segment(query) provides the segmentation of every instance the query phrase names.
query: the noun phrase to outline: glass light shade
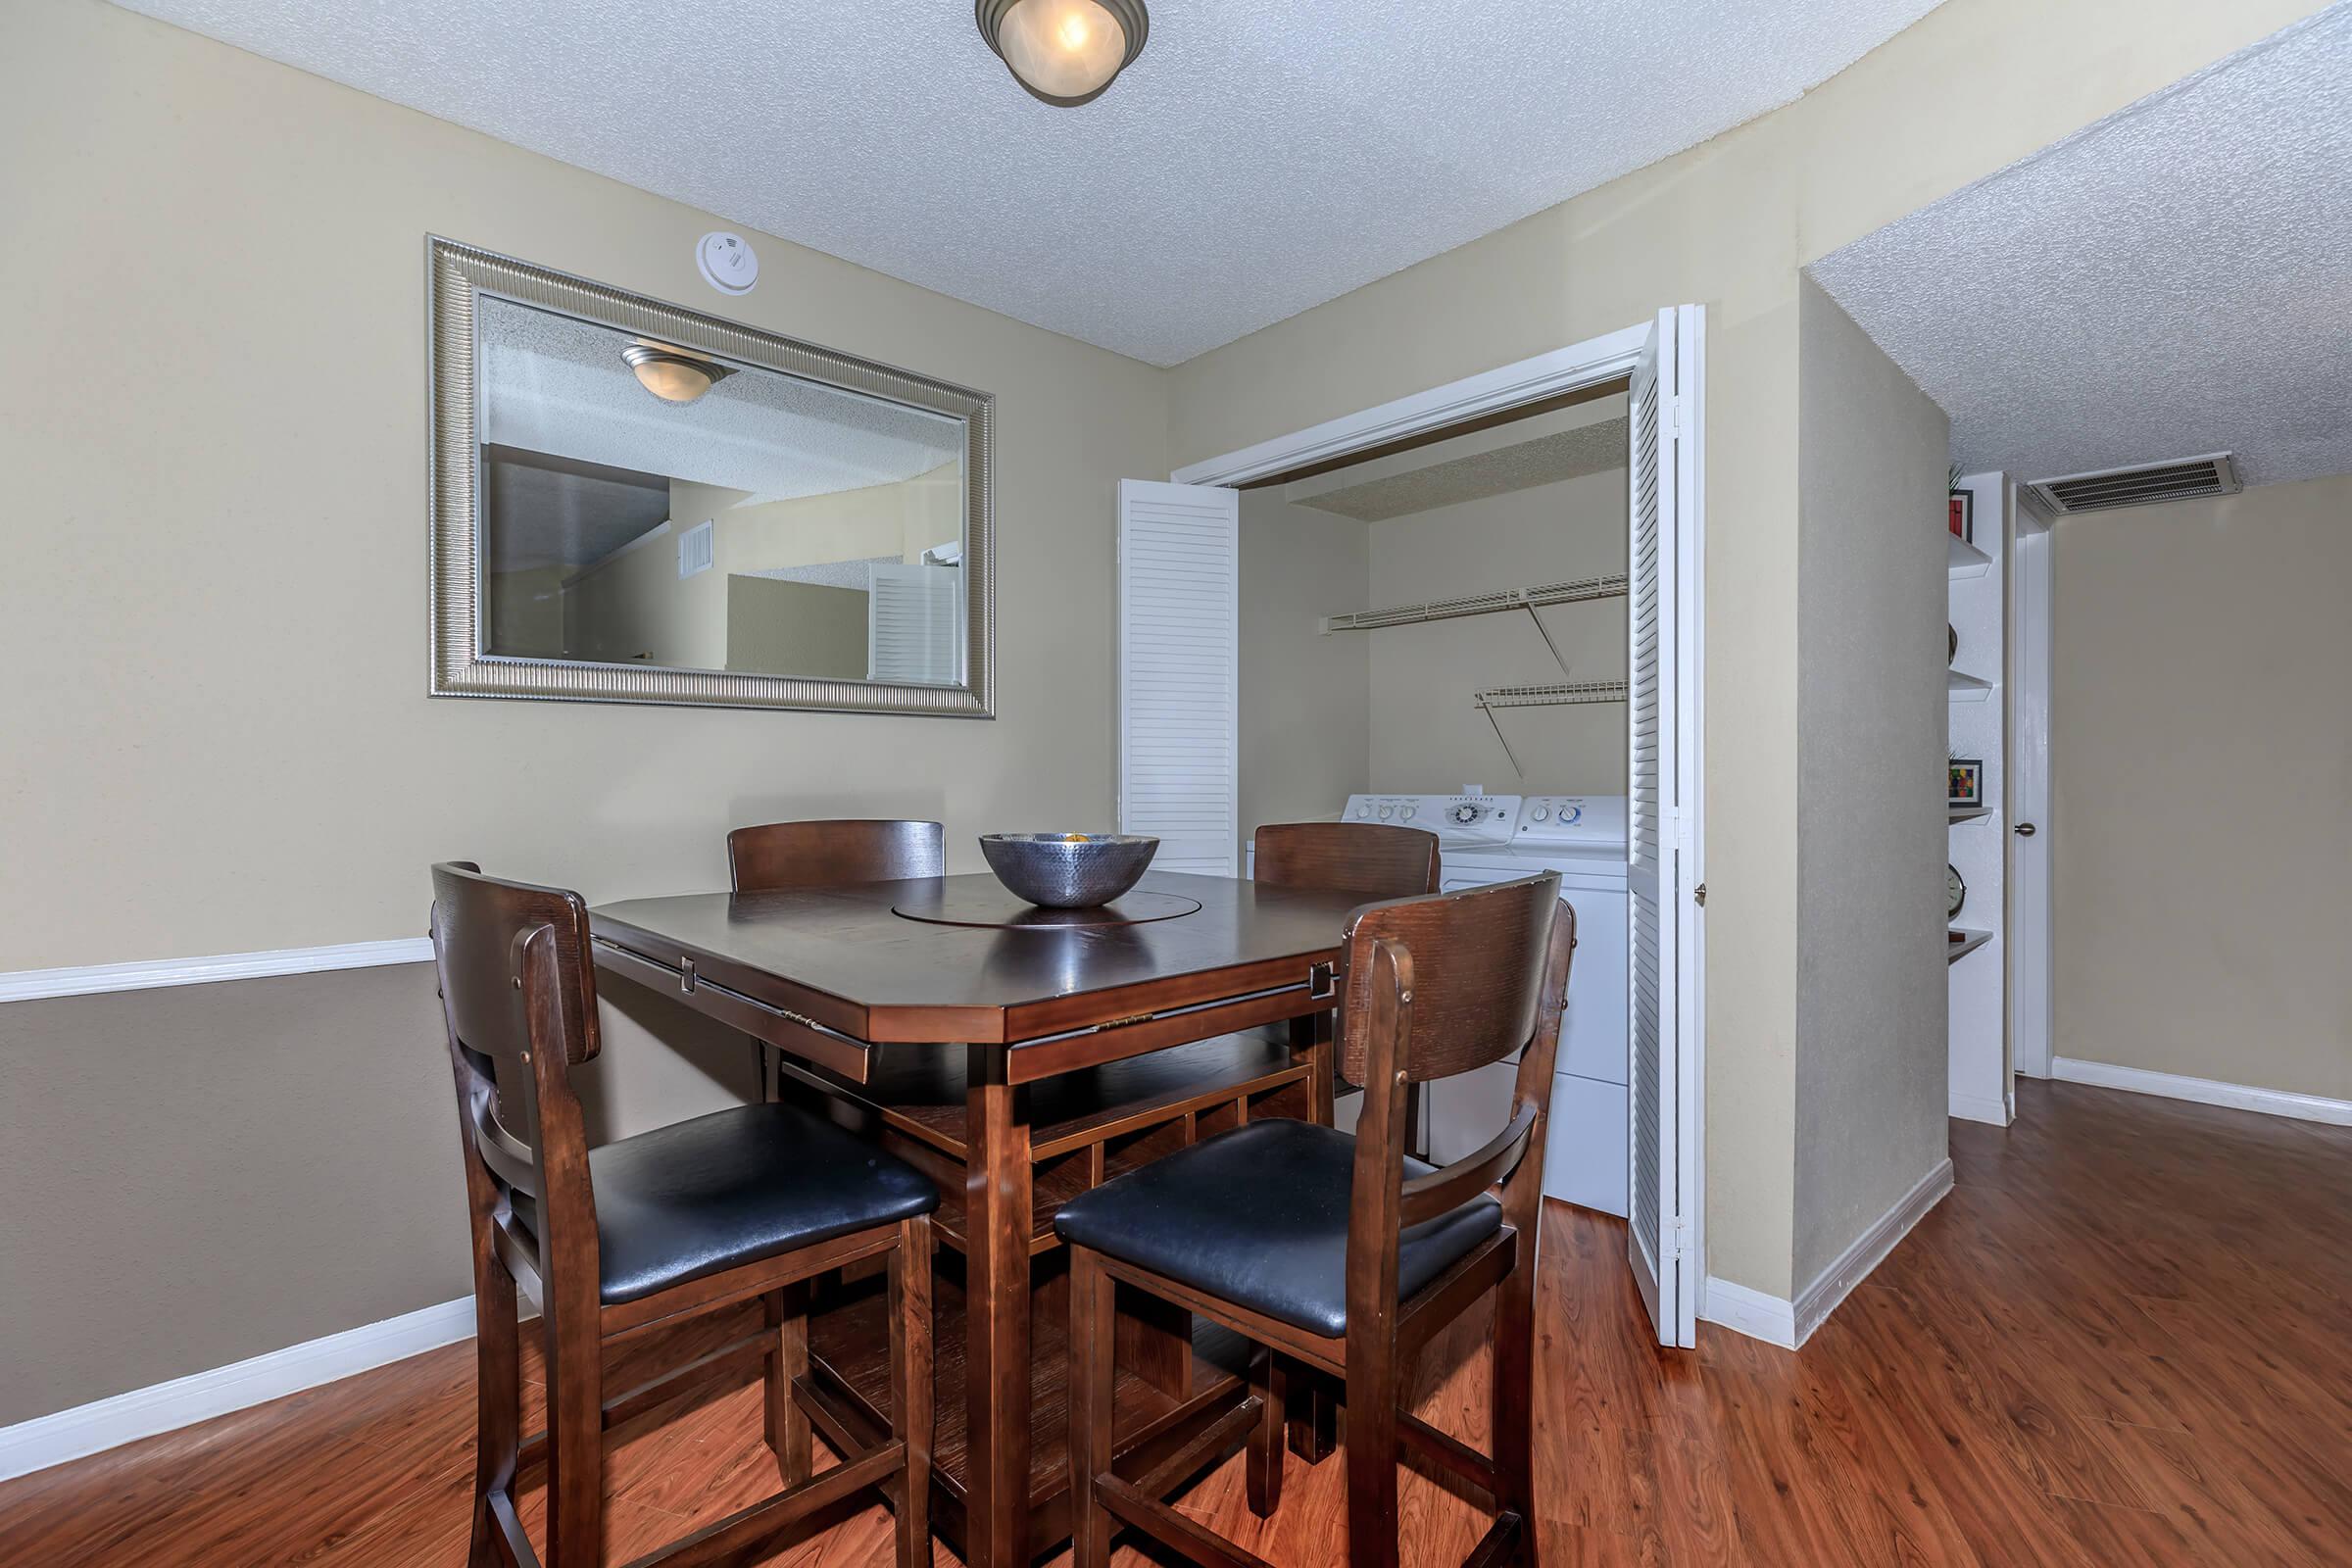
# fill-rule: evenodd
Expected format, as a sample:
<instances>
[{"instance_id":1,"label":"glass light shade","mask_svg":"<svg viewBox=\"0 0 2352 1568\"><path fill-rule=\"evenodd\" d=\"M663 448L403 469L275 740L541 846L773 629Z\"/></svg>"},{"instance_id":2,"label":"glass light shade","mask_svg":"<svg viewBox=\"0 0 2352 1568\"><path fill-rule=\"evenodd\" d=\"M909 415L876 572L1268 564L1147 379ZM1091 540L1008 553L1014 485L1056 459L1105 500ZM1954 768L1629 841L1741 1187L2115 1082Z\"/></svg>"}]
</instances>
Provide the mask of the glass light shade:
<instances>
[{"instance_id":1,"label":"glass light shade","mask_svg":"<svg viewBox=\"0 0 2352 1568\"><path fill-rule=\"evenodd\" d=\"M995 42L1004 61L1019 79L1041 97L1055 101L1083 101L1102 91L1129 59L1129 38L1118 18L1097 0L1016 0L1002 16Z\"/></svg>"},{"instance_id":2,"label":"glass light shade","mask_svg":"<svg viewBox=\"0 0 2352 1568\"><path fill-rule=\"evenodd\" d=\"M639 344L624 350L624 356L641 386L658 398L672 404L690 404L705 395L724 371L721 368L683 355Z\"/></svg>"}]
</instances>

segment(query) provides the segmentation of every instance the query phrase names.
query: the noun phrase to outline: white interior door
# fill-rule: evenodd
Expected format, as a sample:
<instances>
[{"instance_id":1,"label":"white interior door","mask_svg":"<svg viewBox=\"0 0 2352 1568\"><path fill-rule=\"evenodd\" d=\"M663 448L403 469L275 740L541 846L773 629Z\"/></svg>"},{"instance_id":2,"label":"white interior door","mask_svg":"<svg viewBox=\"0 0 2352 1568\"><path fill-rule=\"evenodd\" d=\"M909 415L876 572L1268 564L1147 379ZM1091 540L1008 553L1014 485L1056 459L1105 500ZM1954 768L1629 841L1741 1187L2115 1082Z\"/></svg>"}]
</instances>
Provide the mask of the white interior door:
<instances>
[{"instance_id":1,"label":"white interior door","mask_svg":"<svg viewBox=\"0 0 2352 1568\"><path fill-rule=\"evenodd\" d=\"M1629 1254L1662 1345L1693 1347L1700 1264L1695 1225L1699 1188L1698 1056L1701 943L1698 853L1699 412L1702 318L1698 307L1662 310L1631 380L1630 398L1629 838Z\"/></svg>"},{"instance_id":2,"label":"white interior door","mask_svg":"<svg viewBox=\"0 0 2352 1568\"><path fill-rule=\"evenodd\" d=\"M2049 1076L2052 1039L2049 721L2051 666L2052 535L2048 527L2021 505L2011 561L2012 651L2009 762L2004 819L2011 827L2008 940L2011 1059L2014 1072L2036 1077Z\"/></svg>"},{"instance_id":3,"label":"white interior door","mask_svg":"<svg viewBox=\"0 0 2352 1568\"><path fill-rule=\"evenodd\" d=\"M1118 496L1118 830L1161 839L1153 869L1219 875L1238 874L1238 636L1239 495L1231 488L1123 479Z\"/></svg>"}]
</instances>

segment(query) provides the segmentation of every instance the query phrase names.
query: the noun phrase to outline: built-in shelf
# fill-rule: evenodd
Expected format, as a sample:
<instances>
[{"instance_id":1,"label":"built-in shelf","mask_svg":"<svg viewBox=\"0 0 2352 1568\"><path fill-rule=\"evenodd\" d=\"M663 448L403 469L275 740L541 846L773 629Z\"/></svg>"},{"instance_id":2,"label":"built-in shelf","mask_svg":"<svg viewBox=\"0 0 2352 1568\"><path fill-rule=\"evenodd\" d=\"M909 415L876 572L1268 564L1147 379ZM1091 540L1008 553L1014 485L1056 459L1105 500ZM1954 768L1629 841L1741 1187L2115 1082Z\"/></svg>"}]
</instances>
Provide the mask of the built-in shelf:
<instances>
[{"instance_id":1,"label":"built-in shelf","mask_svg":"<svg viewBox=\"0 0 2352 1568\"><path fill-rule=\"evenodd\" d=\"M1947 807L1949 822L1954 824L1979 819L1989 815L1990 807Z\"/></svg>"},{"instance_id":2,"label":"built-in shelf","mask_svg":"<svg viewBox=\"0 0 2352 1568\"><path fill-rule=\"evenodd\" d=\"M1947 534L1949 577L1956 579L1979 577L1988 572L1992 560L1986 552L1955 535Z\"/></svg>"},{"instance_id":3,"label":"built-in shelf","mask_svg":"<svg viewBox=\"0 0 2352 1568\"><path fill-rule=\"evenodd\" d=\"M1948 929L1960 933L1963 940L1954 942L1947 938L1947 963L1954 962L1989 942L1994 934L1989 931L1953 927Z\"/></svg>"},{"instance_id":4,"label":"built-in shelf","mask_svg":"<svg viewBox=\"0 0 2352 1568\"><path fill-rule=\"evenodd\" d=\"M1384 609L1325 616L1323 631L1363 630L1446 618L1526 611L1547 606L1622 597L1629 593L1628 575L1618 573Z\"/></svg>"},{"instance_id":5,"label":"built-in shelf","mask_svg":"<svg viewBox=\"0 0 2352 1568\"><path fill-rule=\"evenodd\" d=\"M1947 667L1947 692L1950 702L1981 702L1986 700L1992 688L1991 682Z\"/></svg>"}]
</instances>

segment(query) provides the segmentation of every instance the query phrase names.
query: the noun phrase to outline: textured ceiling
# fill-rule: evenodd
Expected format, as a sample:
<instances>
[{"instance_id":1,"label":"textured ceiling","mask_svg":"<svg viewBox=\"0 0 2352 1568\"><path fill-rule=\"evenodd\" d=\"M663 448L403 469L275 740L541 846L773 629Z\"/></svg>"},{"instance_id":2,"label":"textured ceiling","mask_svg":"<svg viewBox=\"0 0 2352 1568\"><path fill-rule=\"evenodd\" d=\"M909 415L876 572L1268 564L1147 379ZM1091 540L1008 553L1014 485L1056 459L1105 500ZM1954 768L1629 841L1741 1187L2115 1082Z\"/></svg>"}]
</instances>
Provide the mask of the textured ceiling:
<instances>
[{"instance_id":1,"label":"textured ceiling","mask_svg":"<svg viewBox=\"0 0 2352 1568\"><path fill-rule=\"evenodd\" d=\"M1383 520L1560 481L1608 468L1624 468L1628 460L1627 400L1619 394L1553 414L1513 422L1286 485L1285 501L1366 521Z\"/></svg>"},{"instance_id":2,"label":"textured ceiling","mask_svg":"<svg viewBox=\"0 0 2352 1568\"><path fill-rule=\"evenodd\" d=\"M2035 478L2230 450L2249 484L2352 472L2352 4L2340 4L1816 263L1812 274L1953 419L1953 456L1967 468Z\"/></svg>"},{"instance_id":3,"label":"textured ceiling","mask_svg":"<svg viewBox=\"0 0 2352 1568\"><path fill-rule=\"evenodd\" d=\"M754 5L700 0L127 0L130 8L897 276L1158 365L1173 364L1539 211L1789 102L1934 8L1929 0L1160 0L1144 54L1100 101L1073 112L1037 103L1007 75L957 0L797 0Z\"/></svg>"}]
</instances>

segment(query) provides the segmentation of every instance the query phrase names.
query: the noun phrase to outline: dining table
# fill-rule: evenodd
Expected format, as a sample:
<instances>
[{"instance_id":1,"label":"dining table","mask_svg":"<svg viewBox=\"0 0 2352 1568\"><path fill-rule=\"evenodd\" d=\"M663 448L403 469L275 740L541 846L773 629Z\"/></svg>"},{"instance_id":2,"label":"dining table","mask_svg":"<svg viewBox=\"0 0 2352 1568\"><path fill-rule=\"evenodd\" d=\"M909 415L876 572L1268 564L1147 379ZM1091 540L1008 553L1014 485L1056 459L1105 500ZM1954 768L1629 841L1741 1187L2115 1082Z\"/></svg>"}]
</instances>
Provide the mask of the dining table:
<instances>
[{"instance_id":1,"label":"dining table","mask_svg":"<svg viewBox=\"0 0 2352 1568\"><path fill-rule=\"evenodd\" d=\"M1146 1160L1256 1116L1331 1120L1332 1026L1346 921L1361 894L1152 870L1129 893L1091 910L1030 906L986 873L746 894L715 892L616 901L589 910L597 970L655 988L772 1048L779 1094L811 1102L931 1173L941 1186L942 1275L936 1301L934 1520L971 1568L1018 1568L1067 1538L1066 1267L1058 1268L1051 1216L1061 1201ZM1187 1315L1140 1303L1119 1321L1118 1451L1137 1465L1166 1464L1192 1442L1232 1428L1246 1386ZM795 1398L829 1443L853 1448L888 1427L887 1331L875 1293L847 1288L810 1309L807 1373L795 1382Z\"/></svg>"}]
</instances>

